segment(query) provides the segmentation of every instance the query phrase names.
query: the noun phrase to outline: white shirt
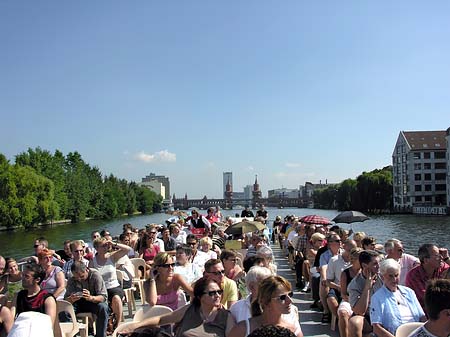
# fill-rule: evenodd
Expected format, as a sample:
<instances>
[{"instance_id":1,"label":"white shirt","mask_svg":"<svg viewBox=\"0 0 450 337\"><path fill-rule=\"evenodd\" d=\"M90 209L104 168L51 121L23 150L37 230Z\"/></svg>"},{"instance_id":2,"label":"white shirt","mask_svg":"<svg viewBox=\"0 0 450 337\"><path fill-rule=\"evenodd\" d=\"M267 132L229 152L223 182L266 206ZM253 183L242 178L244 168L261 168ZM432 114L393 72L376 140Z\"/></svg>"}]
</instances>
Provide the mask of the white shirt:
<instances>
[{"instance_id":1,"label":"white shirt","mask_svg":"<svg viewBox=\"0 0 450 337\"><path fill-rule=\"evenodd\" d=\"M351 265L350 260L349 262L345 262L341 254L332 257L331 258L328 264L326 275L327 280L328 280L335 283L339 285L340 283L340 279L342 271Z\"/></svg>"}]
</instances>

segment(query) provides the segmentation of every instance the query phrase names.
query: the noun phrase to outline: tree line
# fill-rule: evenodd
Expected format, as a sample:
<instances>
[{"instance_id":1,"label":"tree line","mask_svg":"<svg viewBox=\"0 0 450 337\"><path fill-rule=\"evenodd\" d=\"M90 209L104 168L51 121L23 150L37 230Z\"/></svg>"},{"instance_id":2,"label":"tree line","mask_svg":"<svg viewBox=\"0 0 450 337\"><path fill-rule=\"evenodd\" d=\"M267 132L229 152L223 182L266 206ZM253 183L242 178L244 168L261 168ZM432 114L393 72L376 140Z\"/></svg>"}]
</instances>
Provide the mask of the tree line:
<instances>
[{"instance_id":1,"label":"tree line","mask_svg":"<svg viewBox=\"0 0 450 337\"><path fill-rule=\"evenodd\" d=\"M313 195L314 205L315 208L347 210L354 210L371 213L376 213L382 211L391 210L393 205L392 166L388 166L381 169L376 169L370 172L364 172L355 179L347 179L336 185L330 185L325 188L316 190Z\"/></svg>"},{"instance_id":2,"label":"tree line","mask_svg":"<svg viewBox=\"0 0 450 337\"><path fill-rule=\"evenodd\" d=\"M149 189L116 177L114 175L104 176L97 167L92 167L84 161L78 152L71 152L65 156L58 149L52 154L46 150L29 148L26 152L21 153L15 157L15 163L11 164L4 155L0 153L0 225L8 228L31 227L41 223L50 223L55 220L70 219L72 223L82 221L87 218L108 219L126 214L130 215L139 212L146 214L161 210L162 197Z\"/></svg>"}]
</instances>

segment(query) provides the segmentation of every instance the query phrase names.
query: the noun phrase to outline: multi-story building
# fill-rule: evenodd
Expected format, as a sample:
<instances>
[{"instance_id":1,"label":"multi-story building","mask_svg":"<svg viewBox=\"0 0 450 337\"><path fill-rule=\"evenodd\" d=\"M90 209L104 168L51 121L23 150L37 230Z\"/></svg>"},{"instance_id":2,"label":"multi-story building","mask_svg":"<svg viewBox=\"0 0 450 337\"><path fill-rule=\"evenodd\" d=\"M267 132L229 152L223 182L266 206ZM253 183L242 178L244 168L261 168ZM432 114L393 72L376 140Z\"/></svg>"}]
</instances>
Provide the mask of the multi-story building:
<instances>
[{"instance_id":1,"label":"multi-story building","mask_svg":"<svg viewBox=\"0 0 450 337\"><path fill-rule=\"evenodd\" d=\"M428 214L445 214L448 203L448 199L447 182L448 178L447 171L447 149L446 136L448 132L440 130L438 131L401 131L399 135L392 155L393 171L393 201L395 210L399 211Z\"/></svg>"},{"instance_id":2,"label":"multi-story building","mask_svg":"<svg viewBox=\"0 0 450 337\"><path fill-rule=\"evenodd\" d=\"M232 186L231 187L233 191L233 185L232 172L223 172L223 198L226 198L226 186L228 183Z\"/></svg>"},{"instance_id":3,"label":"multi-story building","mask_svg":"<svg viewBox=\"0 0 450 337\"><path fill-rule=\"evenodd\" d=\"M446 142L447 152L446 156L447 160L447 212L449 215L450 211L450 126L446 131Z\"/></svg>"},{"instance_id":4,"label":"multi-story building","mask_svg":"<svg viewBox=\"0 0 450 337\"><path fill-rule=\"evenodd\" d=\"M268 198L297 198L301 197L299 190L300 189L292 189L284 188L280 188L278 189L268 190Z\"/></svg>"},{"instance_id":5,"label":"multi-story building","mask_svg":"<svg viewBox=\"0 0 450 337\"><path fill-rule=\"evenodd\" d=\"M157 194L162 196L164 200L168 198L164 197L167 195L165 190L165 186L160 182L156 180L153 180L149 181L141 182L140 186L144 186L146 187Z\"/></svg>"},{"instance_id":6,"label":"multi-story building","mask_svg":"<svg viewBox=\"0 0 450 337\"><path fill-rule=\"evenodd\" d=\"M163 197L163 199L170 199L171 194L170 193L170 183L169 178L161 175L155 175L154 173L150 173L150 175L149 175L144 178L142 178L142 182L141 185L148 186L149 186L149 183L154 182L158 182L162 184L164 188L163 193L164 191L164 194L160 193ZM157 184L152 183L151 185L157 186ZM155 193L157 189L158 191L158 188L156 188Z\"/></svg>"},{"instance_id":7,"label":"multi-story building","mask_svg":"<svg viewBox=\"0 0 450 337\"><path fill-rule=\"evenodd\" d=\"M247 199L248 200L252 199L253 196L252 195L253 186L251 185L247 185L243 187L244 194L243 199Z\"/></svg>"}]
</instances>

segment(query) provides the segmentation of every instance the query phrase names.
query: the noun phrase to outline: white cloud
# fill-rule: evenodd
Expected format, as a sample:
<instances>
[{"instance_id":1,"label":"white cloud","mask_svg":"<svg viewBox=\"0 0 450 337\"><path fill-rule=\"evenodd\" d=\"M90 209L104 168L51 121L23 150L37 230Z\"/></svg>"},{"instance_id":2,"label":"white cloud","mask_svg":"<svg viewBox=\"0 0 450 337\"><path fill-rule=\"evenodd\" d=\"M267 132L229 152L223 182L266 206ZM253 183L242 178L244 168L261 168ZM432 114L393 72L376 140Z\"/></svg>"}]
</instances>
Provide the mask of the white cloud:
<instances>
[{"instance_id":1,"label":"white cloud","mask_svg":"<svg viewBox=\"0 0 450 337\"><path fill-rule=\"evenodd\" d=\"M289 162L285 164L286 167L291 168L297 168L301 167L301 164L299 163L291 163Z\"/></svg>"},{"instance_id":2,"label":"white cloud","mask_svg":"<svg viewBox=\"0 0 450 337\"><path fill-rule=\"evenodd\" d=\"M136 153L134 157L136 160L148 163L155 162L175 162L176 160L176 154L170 152L166 150L162 150L162 151L155 152L154 154L148 154L143 151Z\"/></svg>"}]
</instances>

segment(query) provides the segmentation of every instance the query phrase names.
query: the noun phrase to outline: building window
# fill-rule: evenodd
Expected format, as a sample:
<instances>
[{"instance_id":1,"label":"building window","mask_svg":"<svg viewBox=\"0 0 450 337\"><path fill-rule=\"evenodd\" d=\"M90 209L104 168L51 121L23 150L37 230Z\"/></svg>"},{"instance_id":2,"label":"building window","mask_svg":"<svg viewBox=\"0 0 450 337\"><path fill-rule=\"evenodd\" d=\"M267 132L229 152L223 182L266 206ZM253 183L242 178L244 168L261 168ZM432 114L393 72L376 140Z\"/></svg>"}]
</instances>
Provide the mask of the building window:
<instances>
[{"instance_id":1,"label":"building window","mask_svg":"<svg viewBox=\"0 0 450 337\"><path fill-rule=\"evenodd\" d=\"M431 202L432 200L432 196L425 196L425 202Z\"/></svg>"},{"instance_id":2,"label":"building window","mask_svg":"<svg viewBox=\"0 0 450 337\"><path fill-rule=\"evenodd\" d=\"M421 179L421 174L415 174L414 177L415 177L415 181L420 181Z\"/></svg>"},{"instance_id":3,"label":"building window","mask_svg":"<svg viewBox=\"0 0 450 337\"><path fill-rule=\"evenodd\" d=\"M427 184L426 186L425 184L425 191L432 191L432 185Z\"/></svg>"},{"instance_id":4,"label":"building window","mask_svg":"<svg viewBox=\"0 0 450 337\"><path fill-rule=\"evenodd\" d=\"M415 202L422 202L422 196L415 196Z\"/></svg>"},{"instance_id":5,"label":"building window","mask_svg":"<svg viewBox=\"0 0 450 337\"><path fill-rule=\"evenodd\" d=\"M424 152L424 159L430 159L431 157L431 156L430 152Z\"/></svg>"},{"instance_id":6,"label":"building window","mask_svg":"<svg viewBox=\"0 0 450 337\"><path fill-rule=\"evenodd\" d=\"M438 191L445 191L446 189L446 184L436 184L435 186L435 190Z\"/></svg>"},{"instance_id":7,"label":"building window","mask_svg":"<svg viewBox=\"0 0 450 337\"><path fill-rule=\"evenodd\" d=\"M418 192L422 191L422 186L420 185L415 185L415 191Z\"/></svg>"},{"instance_id":8,"label":"building window","mask_svg":"<svg viewBox=\"0 0 450 337\"><path fill-rule=\"evenodd\" d=\"M431 180L431 174L429 173L425 173L424 176L424 180L429 181Z\"/></svg>"},{"instance_id":9,"label":"building window","mask_svg":"<svg viewBox=\"0 0 450 337\"><path fill-rule=\"evenodd\" d=\"M435 163L434 165L435 169L446 169L446 163Z\"/></svg>"},{"instance_id":10,"label":"building window","mask_svg":"<svg viewBox=\"0 0 450 337\"><path fill-rule=\"evenodd\" d=\"M422 168L422 167L421 163L415 163L414 166L414 170L421 170Z\"/></svg>"},{"instance_id":11,"label":"building window","mask_svg":"<svg viewBox=\"0 0 450 337\"><path fill-rule=\"evenodd\" d=\"M445 180L446 178L446 174L444 173L436 173L435 176L435 180Z\"/></svg>"},{"instance_id":12,"label":"building window","mask_svg":"<svg viewBox=\"0 0 450 337\"><path fill-rule=\"evenodd\" d=\"M414 152L413 154L413 158L416 159L421 159L421 155L420 152Z\"/></svg>"},{"instance_id":13,"label":"building window","mask_svg":"<svg viewBox=\"0 0 450 337\"><path fill-rule=\"evenodd\" d=\"M431 168L431 163L424 163L424 170L430 170Z\"/></svg>"},{"instance_id":14,"label":"building window","mask_svg":"<svg viewBox=\"0 0 450 337\"><path fill-rule=\"evenodd\" d=\"M445 159L445 157L446 153L444 152L434 152L434 158L437 159Z\"/></svg>"}]
</instances>

